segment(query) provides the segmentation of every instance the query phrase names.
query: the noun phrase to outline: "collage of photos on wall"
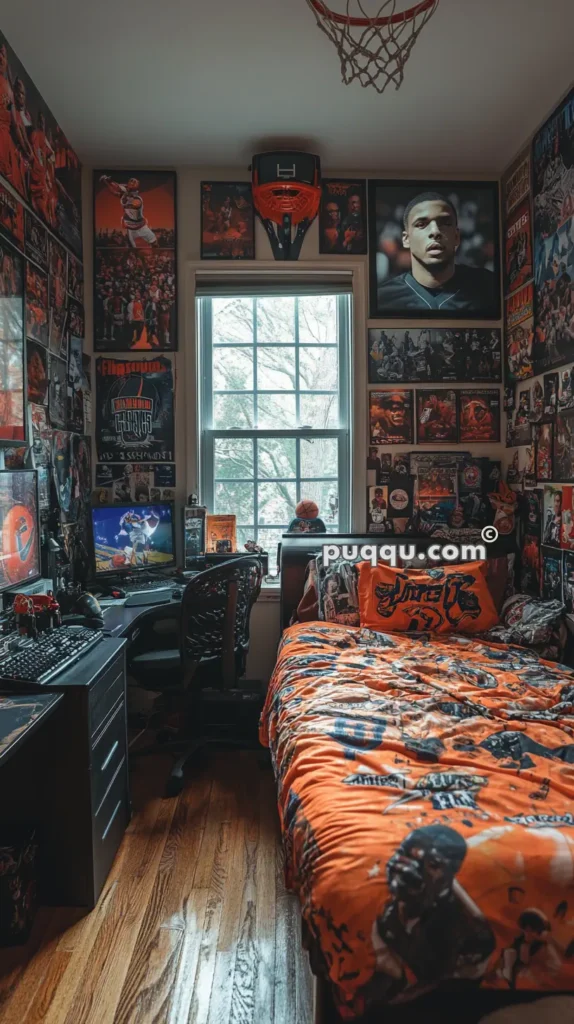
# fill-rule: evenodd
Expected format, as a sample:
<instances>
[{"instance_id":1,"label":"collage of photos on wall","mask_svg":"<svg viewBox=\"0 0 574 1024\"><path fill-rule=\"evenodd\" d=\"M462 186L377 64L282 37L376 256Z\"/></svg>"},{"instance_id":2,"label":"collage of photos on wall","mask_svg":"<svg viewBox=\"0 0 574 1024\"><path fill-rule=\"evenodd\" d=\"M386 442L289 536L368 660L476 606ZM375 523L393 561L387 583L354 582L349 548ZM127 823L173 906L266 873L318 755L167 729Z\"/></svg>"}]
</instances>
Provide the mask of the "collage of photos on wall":
<instances>
[{"instance_id":1,"label":"collage of photos on wall","mask_svg":"<svg viewBox=\"0 0 574 1024\"><path fill-rule=\"evenodd\" d=\"M415 181L369 180L370 318L368 335L369 431L367 530L373 533L405 533L473 539L498 517L503 532L512 530L513 516L503 517L495 496L502 477L498 449L488 456L488 445L499 445L501 438L503 351L500 317L500 272L498 190L497 182ZM407 453L395 451L399 445L421 448Z\"/></svg>"},{"instance_id":2,"label":"collage of photos on wall","mask_svg":"<svg viewBox=\"0 0 574 1024\"><path fill-rule=\"evenodd\" d=\"M510 170L503 181L506 249L505 300L506 307L505 360L508 465L506 481L518 493L522 506L520 583L524 590L564 602L569 614L573 613L574 573L574 530L572 496L574 477L574 89L534 136L531 147Z\"/></svg>"},{"instance_id":3,"label":"collage of photos on wall","mask_svg":"<svg viewBox=\"0 0 574 1024\"><path fill-rule=\"evenodd\" d=\"M81 204L81 165L73 149L14 52L0 32L0 80L17 116L11 125L6 119L0 125L0 441L4 469L36 469L40 526L62 537L69 561L69 578L85 579L91 566L86 541L91 491L91 358L83 352L85 332Z\"/></svg>"}]
</instances>

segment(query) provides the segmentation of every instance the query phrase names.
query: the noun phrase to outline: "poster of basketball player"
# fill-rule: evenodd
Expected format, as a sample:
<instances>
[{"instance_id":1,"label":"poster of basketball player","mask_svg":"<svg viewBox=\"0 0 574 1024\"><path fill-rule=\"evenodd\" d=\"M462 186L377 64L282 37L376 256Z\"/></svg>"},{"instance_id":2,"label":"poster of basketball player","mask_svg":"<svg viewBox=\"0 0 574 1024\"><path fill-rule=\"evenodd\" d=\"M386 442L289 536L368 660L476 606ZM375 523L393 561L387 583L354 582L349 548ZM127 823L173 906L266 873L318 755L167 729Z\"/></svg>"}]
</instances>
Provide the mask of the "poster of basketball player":
<instances>
[{"instance_id":1,"label":"poster of basketball player","mask_svg":"<svg viewBox=\"0 0 574 1024\"><path fill-rule=\"evenodd\" d=\"M526 198L514 212L507 223L505 231L505 264L504 268L505 294L512 292L519 288L532 278L533 271L530 199Z\"/></svg>"},{"instance_id":2,"label":"poster of basketball player","mask_svg":"<svg viewBox=\"0 0 574 1024\"><path fill-rule=\"evenodd\" d=\"M67 328L70 334L78 338L85 338L85 332L84 309L79 303L74 300L70 300L68 308Z\"/></svg>"},{"instance_id":3,"label":"poster of basketball player","mask_svg":"<svg viewBox=\"0 0 574 1024\"><path fill-rule=\"evenodd\" d=\"M78 259L69 253L68 260L68 268L67 289L70 296L82 305L84 302L84 282L83 265Z\"/></svg>"},{"instance_id":4,"label":"poster of basketball player","mask_svg":"<svg viewBox=\"0 0 574 1024\"><path fill-rule=\"evenodd\" d=\"M49 339L48 279L46 274L27 261L26 266L26 330L27 336L47 347Z\"/></svg>"},{"instance_id":5,"label":"poster of basketball player","mask_svg":"<svg viewBox=\"0 0 574 1024\"><path fill-rule=\"evenodd\" d=\"M370 276L370 316L418 319L497 319L500 315L500 276L498 186L495 182L420 181L374 180L369 182Z\"/></svg>"},{"instance_id":6,"label":"poster of basketball player","mask_svg":"<svg viewBox=\"0 0 574 1024\"><path fill-rule=\"evenodd\" d=\"M64 350L67 355L66 342L66 329L67 311L64 307L60 309L50 309L49 314L49 347L51 352L55 355L61 357Z\"/></svg>"},{"instance_id":7,"label":"poster of basketball player","mask_svg":"<svg viewBox=\"0 0 574 1024\"><path fill-rule=\"evenodd\" d=\"M174 462L174 401L172 364L167 358L159 356L154 357L126 360L101 357L96 360L96 431L98 459L102 462Z\"/></svg>"},{"instance_id":8,"label":"poster of basketball player","mask_svg":"<svg viewBox=\"0 0 574 1024\"><path fill-rule=\"evenodd\" d=\"M46 272L49 270L48 245L48 233L39 220L26 210L25 219L25 251L27 259L33 261L42 270ZM69 256L69 260L75 257Z\"/></svg>"},{"instance_id":9,"label":"poster of basketball player","mask_svg":"<svg viewBox=\"0 0 574 1024\"><path fill-rule=\"evenodd\" d=\"M24 389L24 261L22 256L6 242L0 238L0 442L24 441L26 437Z\"/></svg>"},{"instance_id":10,"label":"poster of basketball player","mask_svg":"<svg viewBox=\"0 0 574 1024\"><path fill-rule=\"evenodd\" d=\"M574 410L568 413L562 412L557 413L554 429L554 446L553 477L554 481L567 482L574 481Z\"/></svg>"},{"instance_id":11,"label":"poster of basketball player","mask_svg":"<svg viewBox=\"0 0 574 1024\"><path fill-rule=\"evenodd\" d=\"M460 421L459 442L500 442L500 393L498 389L464 389L459 392L460 410Z\"/></svg>"},{"instance_id":12,"label":"poster of basketball player","mask_svg":"<svg viewBox=\"0 0 574 1024\"><path fill-rule=\"evenodd\" d=\"M414 443L413 418L413 390L397 390L373 391L369 393L370 411L370 444L375 445L402 444L410 444Z\"/></svg>"},{"instance_id":13,"label":"poster of basketball player","mask_svg":"<svg viewBox=\"0 0 574 1024\"><path fill-rule=\"evenodd\" d=\"M49 282L49 303L51 308L60 310L66 307L67 301L67 253L63 246L62 246L52 238L49 238L48 248L50 281Z\"/></svg>"},{"instance_id":14,"label":"poster of basketball player","mask_svg":"<svg viewBox=\"0 0 574 1024\"><path fill-rule=\"evenodd\" d=\"M367 236L366 213L367 208L365 180L337 179L324 179L322 181L322 189L319 219L319 253L324 254L367 254Z\"/></svg>"},{"instance_id":15,"label":"poster of basketball player","mask_svg":"<svg viewBox=\"0 0 574 1024\"><path fill-rule=\"evenodd\" d=\"M574 357L574 88L534 137L532 147L533 172L534 238L534 265L536 336L535 363L537 372L572 361Z\"/></svg>"},{"instance_id":16,"label":"poster of basketball player","mask_svg":"<svg viewBox=\"0 0 574 1024\"><path fill-rule=\"evenodd\" d=\"M533 284L530 282L509 296L505 301L505 334L506 368L505 378L508 383L527 379L534 376L534 358L533 354L534 342Z\"/></svg>"},{"instance_id":17,"label":"poster of basketball player","mask_svg":"<svg viewBox=\"0 0 574 1024\"><path fill-rule=\"evenodd\" d=\"M6 109L10 114L0 122L0 173L33 209L45 224L69 247L81 258L82 252L81 215L81 165L62 130L23 66L0 31L0 94L7 100Z\"/></svg>"},{"instance_id":18,"label":"poster of basketball player","mask_svg":"<svg viewBox=\"0 0 574 1024\"><path fill-rule=\"evenodd\" d=\"M254 215L251 182L236 182L202 181L201 186L201 258L210 260L223 259L255 259L254 236Z\"/></svg>"},{"instance_id":19,"label":"poster of basketball player","mask_svg":"<svg viewBox=\"0 0 574 1024\"><path fill-rule=\"evenodd\" d=\"M177 349L177 305L176 220L176 174L170 171L112 172L94 171L94 347L99 351L172 350Z\"/></svg>"},{"instance_id":20,"label":"poster of basketball player","mask_svg":"<svg viewBox=\"0 0 574 1024\"><path fill-rule=\"evenodd\" d=\"M67 422L67 366L65 360L53 355L50 359L49 372L50 379L49 388L49 416L52 427L65 429Z\"/></svg>"},{"instance_id":21,"label":"poster of basketball player","mask_svg":"<svg viewBox=\"0 0 574 1024\"><path fill-rule=\"evenodd\" d=\"M526 148L513 163L503 176L502 187L503 212L505 222L509 222L510 216L519 204L529 195L531 186L530 159L530 151Z\"/></svg>"},{"instance_id":22,"label":"poster of basketball player","mask_svg":"<svg viewBox=\"0 0 574 1024\"><path fill-rule=\"evenodd\" d=\"M7 189L0 185L0 235L4 236L16 246L20 251L24 251L24 208L17 198Z\"/></svg>"},{"instance_id":23,"label":"poster of basketball player","mask_svg":"<svg viewBox=\"0 0 574 1024\"><path fill-rule=\"evenodd\" d=\"M464 329L439 329L427 328L391 329L369 328L368 333L369 359L369 383L386 384L402 383L477 382L501 382L501 333L499 329L472 328Z\"/></svg>"},{"instance_id":24,"label":"poster of basketball player","mask_svg":"<svg viewBox=\"0 0 574 1024\"><path fill-rule=\"evenodd\" d=\"M48 364L49 358L47 350L42 346L28 339L26 344L27 362L27 394L29 402L39 405L46 405L48 401L48 393L49 377Z\"/></svg>"},{"instance_id":25,"label":"poster of basketball player","mask_svg":"<svg viewBox=\"0 0 574 1024\"><path fill-rule=\"evenodd\" d=\"M554 447L553 442L554 424L550 422L544 422L533 429L536 443L536 476L538 482L550 482L553 478L553 451Z\"/></svg>"},{"instance_id":26,"label":"poster of basketball player","mask_svg":"<svg viewBox=\"0 0 574 1024\"><path fill-rule=\"evenodd\" d=\"M457 443L458 433L457 400L456 391L450 389L422 390L417 388L416 395L417 429L417 444L440 443Z\"/></svg>"}]
</instances>

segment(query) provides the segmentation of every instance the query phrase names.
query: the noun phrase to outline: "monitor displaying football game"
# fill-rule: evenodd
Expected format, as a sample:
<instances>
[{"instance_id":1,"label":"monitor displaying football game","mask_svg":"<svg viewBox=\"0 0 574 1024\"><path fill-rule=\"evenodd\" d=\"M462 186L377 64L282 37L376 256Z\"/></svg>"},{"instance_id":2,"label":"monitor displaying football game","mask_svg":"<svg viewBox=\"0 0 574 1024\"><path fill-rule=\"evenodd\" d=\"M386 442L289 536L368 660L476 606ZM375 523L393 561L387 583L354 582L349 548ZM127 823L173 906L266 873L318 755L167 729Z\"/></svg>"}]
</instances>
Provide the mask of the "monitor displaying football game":
<instances>
[{"instance_id":1,"label":"monitor displaying football game","mask_svg":"<svg viewBox=\"0 0 574 1024\"><path fill-rule=\"evenodd\" d=\"M38 512L37 483L36 472L31 470L0 470L0 592L40 578L41 573Z\"/></svg>"},{"instance_id":2,"label":"monitor displaying football game","mask_svg":"<svg viewBox=\"0 0 574 1024\"><path fill-rule=\"evenodd\" d=\"M108 573L118 574L127 571L167 568L175 564L173 505L169 503L156 503L147 505L113 505L94 507L92 511L92 523L97 575Z\"/></svg>"}]
</instances>

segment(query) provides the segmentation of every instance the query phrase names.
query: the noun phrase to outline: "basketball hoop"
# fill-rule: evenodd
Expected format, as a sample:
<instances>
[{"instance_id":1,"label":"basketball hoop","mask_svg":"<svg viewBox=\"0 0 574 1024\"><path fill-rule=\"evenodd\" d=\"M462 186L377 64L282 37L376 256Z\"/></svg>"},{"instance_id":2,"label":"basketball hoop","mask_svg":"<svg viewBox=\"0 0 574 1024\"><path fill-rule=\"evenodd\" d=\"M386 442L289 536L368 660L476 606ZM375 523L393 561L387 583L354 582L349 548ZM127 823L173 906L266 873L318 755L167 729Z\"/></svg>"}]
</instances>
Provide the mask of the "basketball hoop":
<instances>
[{"instance_id":1,"label":"basketball hoop","mask_svg":"<svg viewBox=\"0 0 574 1024\"><path fill-rule=\"evenodd\" d=\"M405 66L420 32L437 8L439 0L422 0L409 8L400 10L402 0L376 0L380 5L377 12L370 16L365 9L370 0L339 0L339 6L345 5L346 13L339 13L333 10L322 0L306 0L315 15L319 27L335 45L340 59L343 83L349 84L357 78L363 87L372 86L381 94L391 81L398 90L403 80Z\"/></svg>"}]
</instances>

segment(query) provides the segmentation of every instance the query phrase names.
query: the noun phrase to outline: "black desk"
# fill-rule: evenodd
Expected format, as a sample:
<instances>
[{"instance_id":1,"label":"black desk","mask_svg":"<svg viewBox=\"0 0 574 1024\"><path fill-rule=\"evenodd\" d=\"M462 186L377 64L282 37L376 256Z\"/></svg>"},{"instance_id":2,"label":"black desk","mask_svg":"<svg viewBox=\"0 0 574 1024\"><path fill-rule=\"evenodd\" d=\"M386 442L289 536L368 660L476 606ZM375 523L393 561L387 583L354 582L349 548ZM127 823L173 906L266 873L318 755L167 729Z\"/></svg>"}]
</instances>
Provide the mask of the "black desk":
<instances>
[{"instance_id":1,"label":"black desk","mask_svg":"<svg viewBox=\"0 0 574 1024\"><path fill-rule=\"evenodd\" d=\"M121 601L108 605L102 609L104 621L104 631L108 636L116 638L126 638L130 643L135 639L147 619L155 621L161 618L179 620L181 609L181 600L174 600L170 598L165 603L149 605L130 606Z\"/></svg>"},{"instance_id":2,"label":"black desk","mask_svg":"<svg viewBox=\"0 0 574 1024\"><path fill-rule=\"evenodd\" d=\"M51 694L0 696L0 767L4 764L33 733L51 716L63 699L63 694Z\"/></svg>"}]
</instances>

